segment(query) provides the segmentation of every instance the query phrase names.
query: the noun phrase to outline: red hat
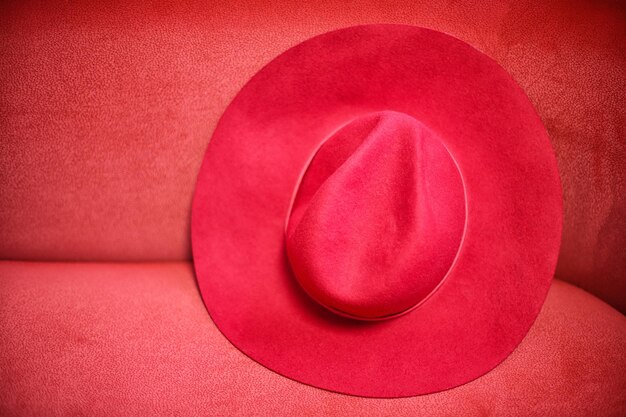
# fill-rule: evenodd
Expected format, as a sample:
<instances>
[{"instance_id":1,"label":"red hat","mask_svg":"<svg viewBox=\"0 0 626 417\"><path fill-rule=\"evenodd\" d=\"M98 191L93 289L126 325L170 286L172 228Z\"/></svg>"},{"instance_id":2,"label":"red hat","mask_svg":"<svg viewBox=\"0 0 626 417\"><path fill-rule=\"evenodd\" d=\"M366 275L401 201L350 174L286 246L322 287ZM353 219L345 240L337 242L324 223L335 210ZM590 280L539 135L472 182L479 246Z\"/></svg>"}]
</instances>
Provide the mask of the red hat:
<instances>
[{"instance_id":1,"label":"red hat","mask_svg":"<svg viewBox=\"0 0 626 417\"><path fill-rule=\"evenodd\" d=\"M294 380L341 393L373 397L399 397L431 393L464 384L488 372L506 358L522 340L540 311L555 269L561 234L561 191L556 162L547 133L526 95L497 63L458 39L432 30L402 25L366 25L330 32L297 45L271 62L253 77L229 105L212 136L198 179L192 213L192 242L197 279L206 306L217 327L241 351L264 366Z\"/></svg>"}]
</instances>

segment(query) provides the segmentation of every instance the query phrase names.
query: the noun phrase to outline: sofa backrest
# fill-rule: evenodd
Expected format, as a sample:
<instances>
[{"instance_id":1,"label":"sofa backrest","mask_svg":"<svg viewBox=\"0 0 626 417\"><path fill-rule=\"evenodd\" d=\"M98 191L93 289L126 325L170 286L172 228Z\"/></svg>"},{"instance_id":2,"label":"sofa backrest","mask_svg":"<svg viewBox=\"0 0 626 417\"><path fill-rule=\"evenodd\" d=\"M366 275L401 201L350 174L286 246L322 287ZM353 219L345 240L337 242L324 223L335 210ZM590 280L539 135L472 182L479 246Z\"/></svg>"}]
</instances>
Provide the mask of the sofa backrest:
<instances>
[{"instance_id":1,"label":"sofa backrest","mask_svg":"<svg viewBox=\"0 0 626 417\"><path fill-rule=\"evenodd\" d=\"M586 289L626 312L626 184L625 13L621 6L589 1L549 5L542 1L508 0L487 8L473 2L419 1L395 2L382 6L375 2L294 3L280 8L269 2L195 2L168 6L82 3L2 4L0 15L0 259L75 260L168 260L191 259L189 232L190 207L196 176L208 141L221 113L245 82L266 63L286 49L310 37L339 27L378 22L413 24L447 32L475 46L503 65L529 95L551 136L559 164L564 193L564 231L557 275Z\"/></svg>"}]
</instances>

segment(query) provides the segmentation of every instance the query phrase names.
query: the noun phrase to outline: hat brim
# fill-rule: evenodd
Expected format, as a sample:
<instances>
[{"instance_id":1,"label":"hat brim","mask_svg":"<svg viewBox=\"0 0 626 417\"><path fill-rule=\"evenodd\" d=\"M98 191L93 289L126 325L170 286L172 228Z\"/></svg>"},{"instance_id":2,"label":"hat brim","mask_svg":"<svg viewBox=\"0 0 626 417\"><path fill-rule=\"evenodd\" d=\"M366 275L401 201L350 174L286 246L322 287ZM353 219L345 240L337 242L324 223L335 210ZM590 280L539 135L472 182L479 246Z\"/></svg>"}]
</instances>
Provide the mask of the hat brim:
<instances>
[{"instance_id":1,"label":"hat brim","mask_svg":"<svg viewBox=\"0 0 626 417\"><path fill-rule=\"evenodd\" d=\"M192 242L197 281L209 314L222 333L245 354L270 369L297 381L337 392L372 397L400 397L430 393L458 386L481 376L503 361L519 344L538 315L555 270L561 234L561 191L555 157L547 134L530 101L503 68L488 57L456 38L432 30L402 25L366 25L326 33L289 49L258 72L237 95L221 118L208 147L197 182L192 215ZM398 318L380 322L361 322L335 315L312 301L300 288L291 273L285 251L284 226L298 178L311 155L329 134L358 116L386 109L409 114L437 133L458 164L466 192L467 216L465 234L454 265L440 288L418 308Z\"/></svg>"}]
</instances>

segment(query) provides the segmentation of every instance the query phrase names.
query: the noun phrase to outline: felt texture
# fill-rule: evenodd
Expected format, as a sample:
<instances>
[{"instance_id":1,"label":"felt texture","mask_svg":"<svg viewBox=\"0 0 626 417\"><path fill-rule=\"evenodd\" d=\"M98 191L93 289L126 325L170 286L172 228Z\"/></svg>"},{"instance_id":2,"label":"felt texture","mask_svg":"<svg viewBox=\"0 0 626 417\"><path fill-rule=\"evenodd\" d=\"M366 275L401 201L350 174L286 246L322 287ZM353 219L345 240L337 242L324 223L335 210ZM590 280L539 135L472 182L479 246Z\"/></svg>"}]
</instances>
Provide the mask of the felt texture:
<instances>
[{"instance_id":1,"label":"felt texture","mask_svg":"<svg viewBox=\"0 0 626 417\"><path fill-rule=\"evenodd\" d=\"M397 397L424 394L454 387L479 377L501 362L521 341L538 313L554 273L561 235L561 193L555 157L547 134L527 97L499 65L464 42L443 33L407 25L366 25L330 32L294 46L267 65L245 85L222 116L209 145L198 178L192 213L192 242L198 283L209 313L225 336L239 349L272 370L305 383L335 391L371 397ZM436 134L456 163L463 181L467 214L464 236L452 269L441 286L415 310L396 319L367 324L332 315L304 295L290 271L285 248L284 227L298 178L324 139L342 126L382 110L404 114L391 121L387 135L370 135L378 147L407 132L398 119L414 120ZM369 163L370 175L365 168L347 174L348 180L361 181L394 168L378 161ZM376 203L384 206L403 200L407 187L391 187ZM308 253L332 273L334 258L325 258L323 252L331 250L332 243L316 254L314 246ZM305 213L294 231L296 243L321 242L320 238L298 235L301 223L316 226ZM363 216L357 206L367 195L332 202ZM329 183L337 185L335 174L320 186L319 193ZM399 152L389 145L392 166ZM364 307L365 313L378 313L377 305ZM379 234L383 246L387 237Z\"/></svg>"},{"instance_id":2,"label":"felt texture","mask_svg":"<svg viewBox=\"0 0 626 417\"><path fill-rule=\"evenodd\" d=\"M0 415L10 417L98 416L195 415L228 416L311 416L315 415L402 416L612 416L619 417L626 414L626 318L590 294L558 280L554 281L541 312L527 336L508 359L483 377L457 388L431 395L389 400L360 398L332 393L292 381L264 368L241 353L225 339L207 315L196 287L192 265L187 263L125 263L121 264L8 262L0 263Z\"/></svg>"},{"instance_id":3,"label":"felt texture","mask_svg":"<svg viewBox=\"0 0 626 417\"><path fill-rule=\"evenodd\" d=\"M564 230L557 275L588 290L626 313L626 229L625 58L626 19L623 1L581 1L505 0L494 2L432 0L279 2L238 0L134 3L77 1L65 2L4 1L0 3L0 214L0 258L55 260L127 260L190 259L189 214L196 177L208 139L227 104L254 73L285 49L315 35L346 26L369 23L402 23L432 28L456 36L489 55L507 69L531 99L550 134L557 155L564 193Z\"/></svg>"},{"instance_id":4,"label":"felt texture","mask_svg":"<svg viewBox=\"0 0 626 417\"><path fill-rule=\"evenodd\" d=\"M318 302L333 311L350 317L369 320L394 317L418 306L440 285L451 268L462 238L466 216L464 191L460 175L453 159L436 135L416 120L396 112L384 112L355 119L323 142L308 166L297 188L295 201L291 208L286 236L286 247L292 270L304 290Z\"/></svg>"}]
</instances>

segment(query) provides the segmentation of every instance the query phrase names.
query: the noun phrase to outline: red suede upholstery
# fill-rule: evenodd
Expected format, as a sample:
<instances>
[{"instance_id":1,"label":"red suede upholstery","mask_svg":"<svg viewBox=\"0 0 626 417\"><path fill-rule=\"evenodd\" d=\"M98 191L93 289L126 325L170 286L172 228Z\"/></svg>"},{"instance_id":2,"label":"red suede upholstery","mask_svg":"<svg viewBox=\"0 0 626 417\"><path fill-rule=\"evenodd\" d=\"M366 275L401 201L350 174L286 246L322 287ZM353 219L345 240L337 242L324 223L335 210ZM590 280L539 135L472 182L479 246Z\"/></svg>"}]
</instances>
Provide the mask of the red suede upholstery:
<instances>
[{"instance_id":1,"label":"red suede upholstery","mask_svg":"<svg viewBox=\"0 0 626 417\"><path fill-rule=\"evenodd\" d=\"M242 354L225 339L207 315L196 287L191 265L186 263L142 264L85 264L0 262L0 327L4 336L0 339L0 416L56 416L239 415L254 416L283 415L323 415L532 416L623 416L626 411L626 362L623 355L626 342L626 318L591 295L560 281L555 281L535 325L514 353L490 373L461 387L431 395L389 400L359 398L332 393L297 383L268 370Z\"/></svg>"},{"instance_id":2,"label":"red suede upholstery","mask_svg":"<svg viewBox=\"0 0 626 417\"><path fill-rule=\"evenodd\" d=\"M458 37L492 57L511 73L533 102L553 140L564 190L564 232L557 275L592 292L626 312L626 133L625 13L623 1L579 1L505 0L496 2L431 0L285 2L283 6L269 1L199 1L171 2L9 1L0 4L0 259L61 260L190 260L189 214L197 173L208 141L221 113L246 81L273 57L307 38L337 28L366 23L404 23L432 28ZM189 264L97 264L0 262L0 416L220 415L470 415L537 415L626 416L626 326L624 317L593 296L556 280L535 325L515 352L495 370L464 386L432 395L396 400L375 400L338 395L299 384L265 369L235 349L218 331L206 313Z\"/></svg>"},{"instance_id":3,"label":"red suede upholstery","mask_svg":"<svg viewBox=\"0 0 626 417\"><path fill-rule=\"evenodd\" d=\"M557 276L582 286L626 312L626 176L624 61L625 16L622 2L509 0L486 5L481 2L416 1L393 2L355 1L290 2L281 8L273 2L259 1L129 5L125 2L4 2L0 7L0 150L0 257L16 259L131 260L190 259L189 210L198 168L212 130L228 102L252 75L283 50L321 32L362 23L405 23L433 28L457 36L494 58L512 74L533 101L554 142L564 190L564 222L563 241Z\"/></svg>"}]
</instances>

